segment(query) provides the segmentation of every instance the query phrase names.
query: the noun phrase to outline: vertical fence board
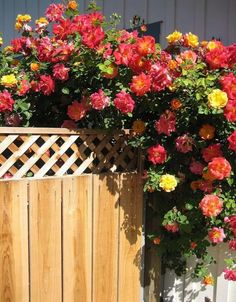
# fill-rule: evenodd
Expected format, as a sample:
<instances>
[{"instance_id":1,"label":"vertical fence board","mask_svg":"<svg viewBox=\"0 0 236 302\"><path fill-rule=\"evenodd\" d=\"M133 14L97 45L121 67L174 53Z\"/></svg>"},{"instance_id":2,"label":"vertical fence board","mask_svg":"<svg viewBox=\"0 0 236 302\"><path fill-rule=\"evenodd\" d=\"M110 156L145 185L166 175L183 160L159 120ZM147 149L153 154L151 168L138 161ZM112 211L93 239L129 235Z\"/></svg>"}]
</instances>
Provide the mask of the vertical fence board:
<instances>
[{"instance_id":1,"label":"vertical fence board","mask_svg":"<svg viewBox=\"0 0 236 302\"><path fill-rule=\"evenodd\" d=\"M69 178L65 178L63 181L63 257L63 288L64 286L63 294L64 302L70 302L74 301L81 302L91 302L91 290L92 286L91 282L92 274L91 268L92 262L92 194L91 190L92 188L92 175Z\"/></svg>"},{"instance_id":2,"label":"vertical fence board","mask_svg":"<svg viewBox=\"0 0 236 302\"><path fill-rule=\"evenodd\" d=\"M137 174L132 174L121 174L120 181L120 236L119 259L119 302L136 302L141 300L141 273L142 251L142 214L143 210L142 197L142 185L140 182L140 176Z\"/></svg>"},{"instance_id":3,"label":"vertical fence board","mask_svg":"<svg viewBox=\"0 0 236 302\"><path fill-rule=\"evenodd\" d=\"M0 182L0 302L25 302L29 301L28 280L29 282L28 273L29 266L28 259L28 232L27 197L27 181L22 181L18 182Z\"/></svg>"},{"instance_id":4,"label":"vertical fence board","mask_svg":"<svg viewBox=\"0 0 236 302\"><path fill-rule=\"evenodd\" d=\"M31 301L34 302L60 302L62 298L61 281L61 198L61 179L47 179L30 182L29 193L30 219L30 268L31 290Z\"/></svg>"},{"instance_id":5,"label":"vertical fence board","mask_svg":"<svg viewBox=\"0 0 236 302\"><path fill-rule=\"evenodd\" d=\"M118 261L118 219L119 207L118 200L119 196L118 192L119 188L119 178L118 174L108 174L104 175L93 175L93 182L94 205L93 238L93 302L117 302L117 277L118 271L117 267Z\"/></svg>"}]
</instances>

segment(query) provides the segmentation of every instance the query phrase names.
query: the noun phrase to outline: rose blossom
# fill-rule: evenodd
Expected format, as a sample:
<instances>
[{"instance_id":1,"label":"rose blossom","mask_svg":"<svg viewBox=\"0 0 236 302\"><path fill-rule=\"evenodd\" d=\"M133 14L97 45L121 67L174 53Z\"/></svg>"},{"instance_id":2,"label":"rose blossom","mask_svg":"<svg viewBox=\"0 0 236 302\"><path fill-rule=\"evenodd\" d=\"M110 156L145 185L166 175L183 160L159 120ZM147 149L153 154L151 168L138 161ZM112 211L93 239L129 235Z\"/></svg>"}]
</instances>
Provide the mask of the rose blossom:
<instances>
[{"instance_id":1,"label":"rose blossom","mask_svg":"<svg viewBox=\"0 0 236 302\"><path fill-rule=\"evenodd\" d=\"M224 271L224 278L227 280L232 281L236 281L236 270L226 269Z\"/></svg>"},{"instance_id":2,"label":"rose blossom","mask_svg":"<svg viewBox=\"0 0 236 302\"><path fill-rule=\"evenodd\" d=\"M101 110L108 106L110 102L110 100L108 96L106 96L102 90L103 89L99 89L99 91L92 94L90 97L91 104L92 108L96 109L97 110Z\"/></svg>"},{"instance_id":3,"label":"rose blossom","mask_svg":"<svg viewBox=\"0 0 236 302\"><path fill-rule=\"evenodd\" d=\"M219 143L211 145L206 148L202 149L202 151L201 151L203 159L207 162L211 161L214 157L221 157L223 154L221 150L221 145Z\"/></svg>"},{"instance_id":4,"label":"rose blossom","mask_svg":"<svg viewBox=\"0 0 236 302\"><path fill-rule=\"evenodd\" d=\"M230 73L220 78L220 82L223 92L224 90L227 94L229 99L235 99L236 97L236 76L232 73Z\"/></svg>"},{"instance_id":5,"label":"rose blossom","mask_svg":"<svg viewBox=\"0 0 236 302\"><path fill-rule=\"evenodd\" d=\"M204 166L201 162L197 161L192 161L189 168L192 173L197 175L201 175L203 171L204 167Z\"/></svg>"},{"instance_id":6,"label":"rose blossom","mask_svg":"<svg viewBox=\"0 0 236 302\"><path fill-rule=\"evenodd\" d=\"M71 130L75 130L77 127L76 123L74 121L70 120L64 120L63 125L62 123L61 128L67 128Z\"/></svg>"},{"instance_id":7,"label":"rose blossom","mask_svg":"<svg viewBox=\"0 0 236 302\"><path fill-rule=\"evenodd\" d=\"M126 91L122 91L117 94L114 100L114 104L116 108L120 110L122 113L127 114L132 112L135 106L135 102L134 101L130 95L131 94L124 92Z\"/></svg>"},{"instance_id":8,"label":"rose blossom","mask_svg":"<svg viewBox=\"0 0 236 302\"><path fill-rule=\"evenodd\" d=\"M88 106L84 103L83 102L79 103L78 101L74 101L71 105L68 106L68 109L67 114L72 120L77 121L81 120L84 116L85 118L88 108Z\"/></svg>"},{"instance_id":9,"label":"rose blossom","mask_svg":"<svg viewBox=\"0 0 236 302\"><path fill-rule=\"evenodd\" d=\"M169 223L164 225L164 228L168 231L174 233L178 232L179 230L179 224L176 222L172 222L174 223Z\"/></svg>"},{"instance_id":10,"label":"rose blossom","mask_svg":"<svg viewBox=\"0 0 236 302\"><path fill-rule=\"evenodd\" d=\"M177 151L178 151L182 153L187 153L193 150L193 146L194 142L193 139L186 134L185 134L181 136L176 139L176 147Z\"/></svg>"},{"instance_id":11,"label":"rose blossom","mask_svg":"<svg viewBox=\"0 0 236 302\"><path fill-rule=\"evenodd\" d=\"M224 238L226 238L226 236L225 236L223 228L214 227L208 232L209 240L213 243L219 243L223 242Z\"/></svg>"},{"instance_id":12,"label":"rose blossom","mask_svg":"<svg viewBox=\"0 0 236 302\"><path fill-rule=\"evenodd\" d=\"M236 237L236 215L231 215L233 216L228 217L228 222L231 229L235 237Z\"/></svg>"},{"instance_id":13,"label":"rose blossom","mask_svg":"<svg viewBox=\"0 0 236 302\"><path fill-rule=\"evenodd\" d=\"M227 67L228 65L229 54L227 48L225 47L221 47L223 48L216 48L210 51L206 54L206 61L209 65L211 69L215 69Z\"/></svg>"},{"instance_id":14,"label":"rose blossom","mask_svg":"<svg viewBox=\"0 0 236 302\"><path fill-rule=\"evenodd\" d=\"M233 239L229 241L229 247L231 250L235 250L236 252L236 239Z\"/></svg>"},{"instance_id":15,"label":"rose blossom","mask_svg":"<svg viewBox=\"0 0 236 302\"><path fill-rule=\"evenodd\" d=\"M226 119L230 122L236 122L236 98L234 99L230 99L224 109L224 115Z\"/></svg>"},{"instance_id":16,"label":"rose blossom","mask_svg":"<svg viewBox=\"0 0 236 302\"><path fill-rule=\"evenodd\" d=\"M0 92L0 112L2 112L6 110L12 111L13 109L14 100L13 99L11 95L7 90L3 90L3 92Z\"/></svg>"},{"instance_id":17,"label":"rose blossom","mask_svg":"<svg viewBox=\"0 0 236 302\"><path fill-rule=\"evenodd\" d=\"M208 169L210 176L211 176L215 179L219 180L223 180L225 178L229 177L231 172L231 166L230 164L225 158L221 157L214 157L211 162L208 163Z\"/></svg>"},{"instance_id":18,"label":"rose blossom","mask_svg":"<svg viewBox=\"0 0 236 302\"><path fill-rule=\"evenodd\" d=\"M227 139L227 140L229 143L229 149L234 151L235 153L236 151L236 129Z\"/></svg>"},{"instance_id":19,"label":"rose blossom","mask_svg":"<svg viewBox=\"0 0 236 302\"><path fill-rule=\"evenodd\" d=\"M61 18L63 13L64 13L65 7L63 4L57 4L51 3L53 4L50 4L45 13L45 14L49 21L57 21Z\"/></svg>"},{"instance_id":20,"label":"rose blossom","mask_svg":"<svg viewBox=\"0 0 236 302\"><path fill-rule=\"evenodd\" d=\"M48 96L52 93L54 92L55 88L55 84L51 76L49 75L41 75L40 77L39 86L40 90L43 94Z\"/></svg>"},{"instance_id":21,"label":"rose blossom","mask_svg":"<svg viewBox=\"0 0 236 302\"><path fill-rule=\"evenodd\" d=\"M65 65L61 63L58 63L54 65L53 70L53 75L56 79L61 80L63 81L68 80L69 76L69 72L70 68L65 67Z\"/></svg>"},{"instance_id":22,"label":"rose blossom","mask_svg":"<svg viewBox=\"0 0 236 302\"><path fill-rule=\"evenodd\" d=\"M160 145L157 144L157 145L151 147L147 150L148 156L148 160L154 164L154 165L159 164L161 164L165 162L167 157L167 153L164 147Z\"/></svg>"},{"instance_id":23,"label":"rose blossom","mask_svg":"<svg viewBox=\"0 0 236 302\"><path fill-rule=\"evenodd\" d=\"M167 68L163 66L159 63L156 63L151 66L151 71L150 69L149 76L151 77L152 83L152 89L154 92L158 92L163 90L167 87L171 85L172 81L171 77L168 72Z\"/></svg>"},{"instance_id":24,"label":"rose blossom","mask_svg":"<svg viewBox=\"0 0 236 302\"><path fill-rule=\"evenodd\" d=\"M176 122L176 117L174 113L168 110L166 110L165 113L164 113L160 116L159 120L155 122L155 128L158 133L159 134L163 134L161 133L168 135L166 136L170 136L171 132L175 132L176 130L176 126L175 128Z\"/></svg>"},{"instance_id":25,"label":"rose blossom","mask_svg":"<svg viewBox=\"0 0 236 302\"><path fill-rule=\"evenodd\" d=\"M227 47L226 47L229 53L229 66L231 67L235 66L233 65L236 64L236 44L233 44L231 45Z\"/></svg>"},{"instance_id":26,"label":"rose blossom","mask_svg":"<svg viewBox=\"0 0 236 302\"><path fill-rule=\"evenodd\" d=\"M130 86L131 91L137 95L138 96L142 96L148 92L150 91L151 83L150 77L142 72L142 73L136 76L133 76L131 85Z\"/></svg>"},{"instance_id":27,"label":"rose blossom","mask_svg":"<svg viewBox=\"0 0 236 302\"><path fill-rule=\"evenodd\" d=\"M223 202L218 196L210 194L208 194L203 198L199 204L199 208L200 208L204 216L211 217L215 217L220 213L221 213L223 206Z\"/></svg>"}]
</instances>

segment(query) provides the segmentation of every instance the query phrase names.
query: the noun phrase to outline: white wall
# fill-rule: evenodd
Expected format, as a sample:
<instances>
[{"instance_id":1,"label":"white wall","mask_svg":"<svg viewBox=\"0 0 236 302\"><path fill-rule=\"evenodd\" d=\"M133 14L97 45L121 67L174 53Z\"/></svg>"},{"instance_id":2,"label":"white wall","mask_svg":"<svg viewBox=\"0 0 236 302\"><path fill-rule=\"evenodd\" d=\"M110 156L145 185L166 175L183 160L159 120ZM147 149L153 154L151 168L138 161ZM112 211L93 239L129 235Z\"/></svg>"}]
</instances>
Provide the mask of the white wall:
<instances>
[{"instance_id":1,"label":"white wall","mask_svg":"<svg viewBox=\"0 0 236 302\"><path fill-rule=\"evenodd\" d=\"M217 265L212 265L211 270L216 281L214 286L203 286L200 281L194 283L190 277L191 273L191 261L189 265L189 270L185 277L178 277L172 272L168 271L164 277L162 281L162 296L165 302L236 302L236 282L231 281L227 281L224 279L222 271L226 267L224 259L229 257L233 257L233 251L231 254L229 251L226 244L221 244L218 248L216 247L211 249L211 255L215 257L217 261ZM235 251L234 256L235 258Z\"/></svg>"},{"instance_id":2,"label":"white wall","mask_svg":"<svg viewBox=\"0 0 236 302\"><path fill-rule=\"evenodd\" d=\"M165 45L165 37L171 32L176 29L185 32L191 31L199 35L201 39L211 39L213 36L220 39L226 44L236 43L236 0L97 0L98 5L102 8L103 12L108 17L111 13L116 12L122 16L121 27L129 27L129 22L135 14L139 15L149 23L163 20L161 28L161 44ZM16 34L14 28L15 18L17 14L26 12L32 15L33 19L37 18L42 15L45 9L50 2L62 2L59 0L0 0L0 32L3 32L7 44ZM80 5L80 10L82 13L90 0L78 0Z\"/></svg>"}]
</instances>

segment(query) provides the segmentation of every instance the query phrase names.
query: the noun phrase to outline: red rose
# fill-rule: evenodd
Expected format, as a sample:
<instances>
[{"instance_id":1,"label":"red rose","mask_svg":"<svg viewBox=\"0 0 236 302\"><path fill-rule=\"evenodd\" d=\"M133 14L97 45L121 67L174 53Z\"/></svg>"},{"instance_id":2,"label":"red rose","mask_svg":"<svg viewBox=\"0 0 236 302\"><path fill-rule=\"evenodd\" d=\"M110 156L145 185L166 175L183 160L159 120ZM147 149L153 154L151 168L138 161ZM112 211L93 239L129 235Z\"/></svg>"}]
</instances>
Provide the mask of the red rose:
<instances>
[{"instance_id":1,"label":"red rose","mask_svg":"<svg viewBox=\"0 0 236 302\"><path fill-rule=\"evenodd\" d=\"M166 110L165 113L164 113L160 116L159 120L155 122L155 128L158 133L159 134L163 134L161 133L168 135L166 136L170 136L171 132L175 132L176 130L176 117L174 113L168 110Z\"/></svg>"},{"instance_id":2,"label":"red rose","mask_svg":"<svg viewBox=\"0 0 236 302\"><path fill-rule=\"evenodd\" d=\"M82 34L82 43L88 47L92 49L93 49L100 44L100 42L104 39L105 35L103 28L99 26L100 27L94 27L90 30L87 31Z\"/></svg>"},{"instance_id":3,"label":"red rose","mask_svg":"<svg viewBox=\"0 0 236 302\"><path fill-rule=\"evenodd\" d=\"M114 103L115 107L121 111L121 112L125 114L130 113L132 112L135 106L135 102L134 101L130 95L131 94L126 93L125 91L121 91L121 92L117 94L115 100L114 98Z\"/></svg>"},{"instance_id":4,"label":"red rose","mask_svg":"<svg viewBox=\"0 0 236 302\"><path fill-rule=\"evenodd\" d=\"M232 73L230 73L220 78L220 83L222 87L222 90L226 92L228 96L229 99L235 99L236 97L236 76Z\"/></svg>"},{"instance_id":5,"label":"red rose","mask_svg":"<svg viewBox=\"0 0 236 302\"><path fill-rule=\"evenodd\" d=\"M224 271L224 277L226 280L235 281L236 281L236 270L226 269Z\"/></svg>"},{"instance_id":6,"label":"red rose","mask_svg":"<svg viewBox=\"0 0 236 302\"><path fill-rule=\"evenodd\" d=\"M0 112L7 111L5 110L12 111L13 109L13 107L14 101L11 95L7 90L3 90L3 92L0 92Z\"/></svg>"},{"instance_id":7,"label":"red rose","mask_svg":"<svg viewBox=\"0 0 236 302\"><path fill-rule=\"evenodd\" d=\"M229 66L232 67L236 64L236 44L235 44L228 46L227 49L229 53Z\"/></svg>"},{"instance_id":8,"label":"red rose","mask_svg":"<svg viewBox=\"0 0 236 302\"><path fill-rule=\"evenodd\" d=\"M56 79L64 81L68 79L69 77L69 72L70 68L65 67L65 65L61 63L57 63L53 68L53 75Z\"/></svg>"},{"instance_id":9,"label":"red rose","mask_svg":"<svg viewBox=\"0 0 236 302\"><path fill-rule=\"evenodd\" d=\"M231 250L235 250L236 252L236 239L232 239L234 240L230 240L229 243L229 247Z\"/></svg>"},{"instance_id":10,"label":"red rose","mask_svg":"<svg viewBox=\"0 0 236 302\"><path fill-rule=\"evenodd\" d=\"M216 157L212 159L212 160L208 165L208 170L213 179L222 180L225 178L230 176L231 170L231 166L230 164L225 158L221 157Z\"/></svg>"},{"instance_id":11,"label":"red rose","mask_svg":"<svg viewBox=\"0 0 236 302\"><path fill-rule=\"evenodd\" d=\"M151 147L147 150L148 156L148 160L154 164L154 165L158 164L162 164L166 161L167 155L167 153L164 147L162 146L157 144L157 145Z\"/></svg>"},{"instance_id":12,"label":"red rose","mask_svg":"<svg viewBox=\"0 0 236 302\"><path fill-rule=\"evenodd\" d=\"M77 121L81 120L84 116L85 118L88 108L88 106L84 103L79 103L78 101L74 101L71 105L68 106L68 109L67 114L72 120Z\"/></svg>"},{"instance_id":13,"label":"red rose","mask_svg":"<svg viewBox=\"0 0 236 302\"><path fill-rule=\"evenodd\" d=\"M226 119L230 122L236 122L236 98L231 100L228 100L228 101L224 109L224 115Z\"/></svg>"},{"instance_id":14,"label":"red rose","mask_svg":"<svg viewBox=\"0 0 236 302\"><path fill-rule=\"evenodd\" d=\"M201 151L203 159L207 162L209 162L215 157L221 157L223 154L221 150L221 145L219 143L211 145L206 148L202 149L202 151Z\"/></svg>"},{"instance_id":15,"label":"red rose","mask_svg":"<svg viewBox=\"0 0 236 302\"><path fill-rule=\"evenodd\" d=\"M227 139L227 140L229 143L229 149L230 149L236 152L236 129Z\"/></svg>"},{"instance_id":16,"label":"red rose","mask_svg":"<svg viewBox=\"0 0 236 302\"><path fill-rule=\"evenodd\" d=\"M229 55L228 51L226 47L221 47L223 48L215 48L207 53L206 56L206 61L209 65L211 69L216 69L228 67L228 63Z\"/></svg>"},{"instance_id":17,"label":"red rose","mask_svg":"<svg viewBox=\"0 0 236 302\"><path fill-rule=\"evenodd\" d=\"M120 44L118 47L118 49L114 51L115 63L118 65L124 65L128 66L133 54L133 45L127 44Z\"/></svg>"},{"instance_id":18,"label":"red rose","mask_svg":"<svg viewBox=\"0 0 236 302\"><path fill-rule=\"evenodd\" d=\"M41 75L40 77L39 86L40 90L43 94L48 96L53 93L55 89L55 85L54 81L50 75Z\"/></svg>"}]
</instances>

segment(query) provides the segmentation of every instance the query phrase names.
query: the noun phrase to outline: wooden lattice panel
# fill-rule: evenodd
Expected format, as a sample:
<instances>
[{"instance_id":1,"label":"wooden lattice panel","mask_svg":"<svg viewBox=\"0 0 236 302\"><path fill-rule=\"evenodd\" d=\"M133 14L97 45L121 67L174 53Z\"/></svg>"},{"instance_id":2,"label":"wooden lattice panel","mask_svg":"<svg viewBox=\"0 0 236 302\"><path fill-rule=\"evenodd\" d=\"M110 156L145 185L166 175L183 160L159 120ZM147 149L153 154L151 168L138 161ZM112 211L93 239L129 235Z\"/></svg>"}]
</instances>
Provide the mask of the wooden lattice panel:
<instances>
[{"instance_id":1,"label":"wooden lattice panel","mask_svg":"<svg viewBox=\"0 0 236 302\"><path fill-rule=\"evenodd\" d=\"M80 175L84 173L99 173L111 171L113 172L134 171L137 167L137 152L127 144L129 133L126 131L118 131L110 133L105 131L85 130L71 131L67 129L47 128L3 128L0 128L0 178L9 175L16 179L27 177L40 178L46 176Z\"/></svg>"}]
</instances>

